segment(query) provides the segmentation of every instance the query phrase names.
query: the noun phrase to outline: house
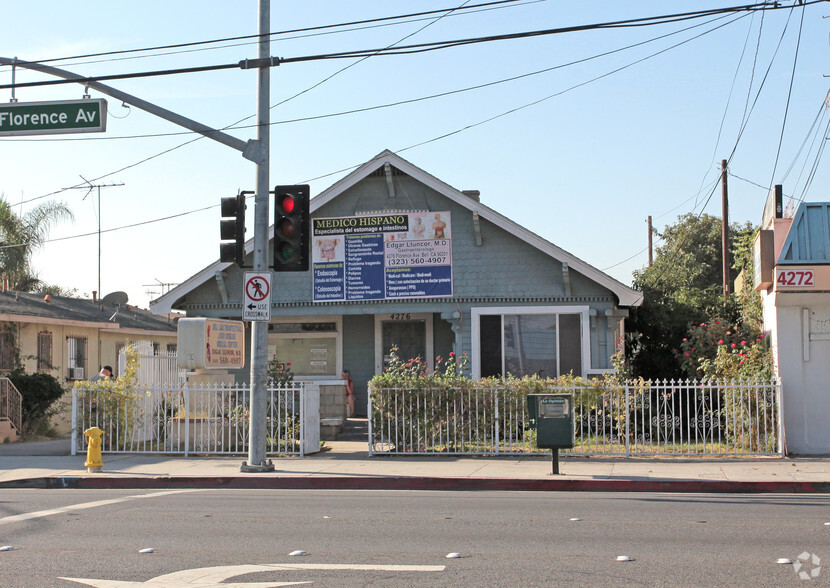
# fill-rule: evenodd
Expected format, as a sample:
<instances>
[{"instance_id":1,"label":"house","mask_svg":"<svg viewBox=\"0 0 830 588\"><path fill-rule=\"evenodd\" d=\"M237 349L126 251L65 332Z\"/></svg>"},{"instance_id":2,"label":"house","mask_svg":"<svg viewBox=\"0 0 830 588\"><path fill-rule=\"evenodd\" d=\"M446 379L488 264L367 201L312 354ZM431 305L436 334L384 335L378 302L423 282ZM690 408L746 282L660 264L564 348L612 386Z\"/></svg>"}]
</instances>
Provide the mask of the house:
<instances>
[{"instance_id":1,"label":"house","mask_svg":"<svg viewBox=\"0 0 830 588\"><path fill-rule=\"evenodd\" d=\"M478 191L459 191L388 150L383 152L311 199L311 262L309 272L274 273L270 297L272 316L268 329L268 356L290 365L296 379L321 383L340 382L342 369L349 369L355 384L356 414L366 414L367 382L388 364L393 346L402 359L421 357L432 367L436 356L466 356L473 376L493 376L501 374L555 376L568 373L589 376L612 370L611 362L629 308L641 304L642 295L481 203ZM243 270L233 264L215 261L149 305L155 313L182 311L189 315L240 320L242 314ZM251 265L253 240L246 243L246 263ZM250 367L235 372L238 379L247 380Z\"/></svg>"},{"instance_id":2,"label":"house","mask_svg":"<svg viewBox=\"0 0 830 588\"><path fill-rule=\"evenodd\" d=\"M830 269L830 202L801 203L790 218L784 218L781 203L781 187L776 185L776 191L768 204L760 232L755 243L755 283L762 296L764 328L769 334L776 372L782 383L782 415L786 449L789 454L830 454L830 430L827 425L830 414L830 395L826 392L830 381Z\"/></svg>"},{"instance_id":3,"label":"house","mask_svg":"<svg viewBox=\"0 0 830 588\"><path fill-rule=\"evenodd\" d=\"M51 374L66 384L68 391L75 381L89 379L105 365L112 365L118 376L118 352L129 342L140 340L151 342L156 351L174 351L178 340L174 320L128 305L125 293L115 293L100 300L94 300L0 290L0 373L7 373L20 364L27 373L44 372ZM55 422L60 433L69 431L69 412ZM64 403L72 399L67 393Z\"/></svg>"}]
</instances>

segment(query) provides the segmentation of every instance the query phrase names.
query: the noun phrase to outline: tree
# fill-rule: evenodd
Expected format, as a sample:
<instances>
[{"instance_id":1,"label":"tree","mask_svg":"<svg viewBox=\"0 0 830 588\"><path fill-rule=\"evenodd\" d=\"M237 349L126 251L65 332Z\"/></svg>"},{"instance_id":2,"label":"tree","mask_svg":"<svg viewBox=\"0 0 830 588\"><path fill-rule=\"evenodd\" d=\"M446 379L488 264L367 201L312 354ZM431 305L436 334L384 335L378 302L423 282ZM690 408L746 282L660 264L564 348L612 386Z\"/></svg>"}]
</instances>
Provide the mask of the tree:
<instances>
[{"instance_id":1,"label":"tree","mask_svg":"<svg viewBox=\"0 0 830 588\"><path fill-rule=\"evenodd\" d=\"M629 326L628 352L633 375L647 378L681 378L690 375L684 369L681 345L692 326L707 322L712 317L717 317L726 322L734 323L740 318L741 310L738 300L734 297L724 298L722 288L722 243L720 218L705 214L698 216L690 213L678 217L678 223L666 228L662 235L663 245L657 249L653 266L634 273L634 287L644 292L644 301L642 306L634 310ZM730 227L730 251L737 242L745 243L745 234L754 230L750 223L741 224L733 223ZM733 265L729 278L731 284L739 272Z\"/></svg>"},{"instance_id":2,"label":"tree","mask_svg":"<svg viewBox=\"0 0 830 588\"><path fill-rule=\"evenodd\" d=\"M48 202L38 205L21 216L14 212L13 208L0 194L0 275L9 279L11 289L26 292L34 292L45 285L39 280L31 265L31 259L35 251L44 244L53 225L63 220L73 220L73 216L66 204L55 202Z\"/></svg>"}]
</instances>

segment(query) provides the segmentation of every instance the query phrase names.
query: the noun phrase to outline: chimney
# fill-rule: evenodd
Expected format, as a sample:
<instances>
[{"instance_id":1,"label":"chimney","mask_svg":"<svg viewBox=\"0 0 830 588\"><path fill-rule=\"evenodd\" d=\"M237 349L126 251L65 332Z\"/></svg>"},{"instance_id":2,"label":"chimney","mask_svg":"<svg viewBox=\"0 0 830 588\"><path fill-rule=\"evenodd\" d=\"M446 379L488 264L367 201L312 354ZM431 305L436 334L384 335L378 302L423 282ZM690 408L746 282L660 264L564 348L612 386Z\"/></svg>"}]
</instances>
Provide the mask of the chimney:
<instances>
[{"instance_id":1,"label":"chimney","mask_svg":"<svg viewBox=\"0 0 830 588\"><path fill-rule=\"evenodd\" d=\"M51 303L52 299L51 294L46 294L44 297L44 301L47 303Z\"/></svg>"},{"instance_id":2,"label":"chimney","mask_svg":"<svg viewBox=\"0 0 830 588\"><path fill-rule=\"evenodd\" d=\"M92 292L92 299L93 301L97 301L97 292L98 291L94 290Z\"/></svg>"},{"instance_id":3,"label":"chimney","mask_svg":"<svg viewBox=\"0 0 830 588\"><path fill-rule=\"evenodd\" d=\"M480 202L480 191L478 190L462 190L463 194L478 202Z\"/></svg>"}]
</instances>

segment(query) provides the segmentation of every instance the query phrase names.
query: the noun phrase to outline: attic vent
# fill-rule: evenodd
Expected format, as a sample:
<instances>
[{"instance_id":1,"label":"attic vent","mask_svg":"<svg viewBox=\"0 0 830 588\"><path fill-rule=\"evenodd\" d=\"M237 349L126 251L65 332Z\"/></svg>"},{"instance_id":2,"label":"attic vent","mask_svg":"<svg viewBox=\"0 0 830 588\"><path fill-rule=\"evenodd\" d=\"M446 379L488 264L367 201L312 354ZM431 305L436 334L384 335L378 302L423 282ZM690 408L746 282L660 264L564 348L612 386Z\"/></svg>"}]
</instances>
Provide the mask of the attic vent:
<instances>
[{"instance_id":1,"label":"attic vent","mask_svg":"<svg viewBox=\"0 0 830 588\"><path fill-rule=\"evenodd\" d=\"M369 177L384 177L386 174L384 167L386 166L381 166L376 170L369 175ZM389 165L391 172L392 176L405 176L406 174L393 166Z\"/></svg>"}]
</instances>

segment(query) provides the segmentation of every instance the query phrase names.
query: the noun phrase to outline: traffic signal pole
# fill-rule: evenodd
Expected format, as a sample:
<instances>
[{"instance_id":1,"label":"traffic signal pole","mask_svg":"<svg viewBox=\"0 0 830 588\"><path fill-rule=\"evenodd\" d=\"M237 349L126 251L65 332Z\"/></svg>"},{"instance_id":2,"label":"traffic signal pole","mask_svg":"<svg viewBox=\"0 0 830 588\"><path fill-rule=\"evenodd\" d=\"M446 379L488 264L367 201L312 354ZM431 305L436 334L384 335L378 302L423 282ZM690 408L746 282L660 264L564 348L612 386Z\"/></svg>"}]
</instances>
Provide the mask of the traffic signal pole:
<instances>
[{"instance_id":1,"label":"traffic signal pole","mask_svg":"<svg viewBox=\"0 0 830 588\"><path fill-rule=\"evenodd\" d=\"M265 65L258 68L257 142L259 149L259 157L256 161L256 184L254 224L253 270L259 272L268 271L268 246L270 141L270 67ZM268 323L263 321L253 321L251 331L251 354L250 377L251 389L249 419L248 460L239 467L242 472L265 472L274 470L273 462L265 460L267 400L267 345ZM270 0L259 0L259 48L258 55L261 61L270 57Z\"/></svg>"},{"instance_id":2,"label":"traffic signal pole","mask_svg":"<svg viewBox=\"0 0 830 588\"><path fill-rule=\"evenodd\" d=\"M245 141L100 82L89 80L78 74L36 62L27 62L0 56L0 65L13 66L36 71L73 81L197 133L241 152L243 157L256 164L256 183L253 265L255 271L268 272L269 171L270 161L269 147L270 141L270 68L279 65L279 59L270 57L270 0L259 0L259 42L258 59L240 62L240 69L258 69L257 139ZM249 450L248 461L242 464L241 471L261 472L274 470L273 464L265 461L267 402L267 322L253 321L252 325L251 344L251 389L249 423Z\"/></svg>"}]
</instances>

